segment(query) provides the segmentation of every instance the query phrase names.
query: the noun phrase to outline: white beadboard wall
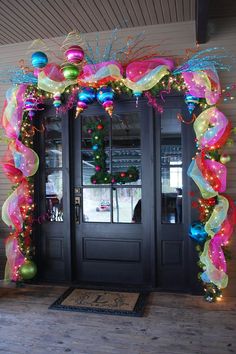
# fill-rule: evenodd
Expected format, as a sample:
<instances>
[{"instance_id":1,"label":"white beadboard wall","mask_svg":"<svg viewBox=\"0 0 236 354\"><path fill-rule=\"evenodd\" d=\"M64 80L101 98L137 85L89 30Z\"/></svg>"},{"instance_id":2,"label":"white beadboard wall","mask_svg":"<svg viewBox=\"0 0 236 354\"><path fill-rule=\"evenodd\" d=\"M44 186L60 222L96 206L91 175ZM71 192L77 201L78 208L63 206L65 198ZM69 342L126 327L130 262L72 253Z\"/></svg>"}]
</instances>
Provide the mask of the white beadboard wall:
<instances>
[{"instance_id":1,"label":"white beadboard wall","mask_svg":"<svg viewBox=\"0 0 236 354\"><path fill-rule=\"evenodd\" d=\"M132 28L120 30L119 36L125 41L131 36L144 31L144 37L143 44L159 45L158 49L164 54L169 55L184 55L187 48L194 48L195 44L195 23L191 20L190 22L174 23ZM229 18L227 19L218 19L210 24L210 39L205 45L201 46L202 49L210 47L223 47L229 51L236 57L236 18ZM0 46L0 68L4 67L17 65L17 63L21 58L26 59L30 57L29 50L30 42L24 42L22 43ZM236 240L234 236L231 242L232 256L233 260L228 263L229 285L225 291L225 295L230 296L236 296ZM225 150L230 153L232 157L231 162L227 164L228 170L228 184L227 191L236 201L236 186L235 182L236 174L236 150L234 146ZM232 122L234 127L236 126L236 99L229 102L220 104L220 108ZM0 205L1 207L10 190L10 184L0 170ZM229 72L220 72L222 86L232 83L236 83L236 66ZM8 231L1 221L0 226L1 233L0 236L0 272L2 273L4 262L4 252L3 241ZM2 109L6 90L10 85L4 84L0 84L0 112ZM46 41L51 50L53 48L58 49L64 38L56 38L52 41ZM100 38L101 48L105 46L106 41L110 38L111 32L100 32ZM85 36L93 46L96 42L96 37L97 33L90 33ZM0 159L3 155L6 148L4 143L0 141Z\"/></svg>"}]
</instances>

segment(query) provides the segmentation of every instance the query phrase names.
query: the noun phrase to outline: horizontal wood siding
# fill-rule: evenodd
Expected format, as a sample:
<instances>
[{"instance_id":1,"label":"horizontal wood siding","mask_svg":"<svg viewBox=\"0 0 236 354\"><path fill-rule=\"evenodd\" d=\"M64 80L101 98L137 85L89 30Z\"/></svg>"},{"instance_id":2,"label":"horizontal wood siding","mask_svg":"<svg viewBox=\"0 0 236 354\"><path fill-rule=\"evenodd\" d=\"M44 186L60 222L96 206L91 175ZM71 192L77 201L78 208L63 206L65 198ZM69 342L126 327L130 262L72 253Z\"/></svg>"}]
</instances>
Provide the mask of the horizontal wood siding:
<instances>
[{"instance_id":1,"label":"horizontal wood siding","mask_svg":"<svg viewBox=\"0 0 236 354\"><path fill-rule=\"evenodd\" d=\"M162 55L179 56L185 56L187 48L194 48L195 44L195 24L191 20L190 22L163 24L126 29L120 30L120 38L126 41L128 37L144 31L144 38L142 45L150 44L154 46L159 45L158 49ZM210 25L210 39L207 44L201 46L202 49L212 47L223 47L230 52L236 57L236 18L228 18L227 20L219 19L213 21ZM22 58L26 59L30 57L29 48L30 42L25 42L19 44L0 46L0 67L16 65L18 60ZM235 146L226 148L225 151L230 153L232 157L232 161L227 165L228 169L228 186L227 191L236 201L236 186L235 182L236 174L236 152ZM228 296L232 295L236 295L236 239L234 236L231 245L233 259L229 264L229 275L230 281L227 290L225 291ZM236 99L229 102L221 102L220 108L232 122L236 127ZM5 200L10 189L10 184L0 171L0 206ZM228 84L236 82L236 66L229 72L221 72L220 76L223 88ZM104 32L100 32L100 37L101 49L104 48L106 41L110 38L111 32L108 31ZM2 109L6 89L11 85L0 84L0 109ZM51 49L58 49L59 44L62 42L62 38L56 38L52 41L46 41ZM90 33L85 36L94 46L96 42L96 33ZM1 240L7 235L7 229L1 221ZM0 157L2 157L6 148L4 143L0 141ZM3 244L1 241L0 246L0 254L1 256ZM148 18L149 14L143 14Z\"/></svg>"}]
</instances>

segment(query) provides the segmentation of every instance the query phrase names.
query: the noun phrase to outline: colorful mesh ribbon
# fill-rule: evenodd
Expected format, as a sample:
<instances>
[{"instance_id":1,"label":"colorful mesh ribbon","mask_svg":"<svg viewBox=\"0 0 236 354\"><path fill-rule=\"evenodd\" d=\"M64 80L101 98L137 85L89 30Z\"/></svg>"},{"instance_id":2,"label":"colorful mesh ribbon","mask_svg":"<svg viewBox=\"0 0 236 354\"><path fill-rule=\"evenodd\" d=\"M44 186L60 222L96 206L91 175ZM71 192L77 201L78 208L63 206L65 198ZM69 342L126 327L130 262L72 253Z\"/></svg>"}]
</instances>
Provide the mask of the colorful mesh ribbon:
<instances>
[{"instance_id":1,"label":"colorful mesh ribbon","mask_svg":"<svg viewBox=\"0 0 236 354\"><path fill-rule=\"evenodd\" d=\"M18 184L16 188L6 200L2 207L2 219L14 232L10 234L6 241L6 249L7 261L5 274L7 279L17 280L17 269L23 264L25 259L20 251L18 241L18 237L23 230L24 222L28 216L28 213L31 208L33 202L32 200L30 187L27 178L34 175L38 168L39 160L38 156L33 150L26 146L19 140L20 132L24 110L24 98L27 86L25 85L17 86L15 86L7 91L7 98L4 105L4 109L2 117L2 125L5 130L7 137L11 139L3 160L3 170L11 182ZM24 237L29 236L24 230Z\"/></svg>"},{"instance_id":2,"label":"colorful mesh ribbon","mask_svg":"<svg viewBox=\"0 0 236 354\"><path fill-rule=\"evenodd\" d=\"M128 65L126 69L126 79L123 80L124 85L135 92L141 92L146 91L150 89L154 86L166 75L173 69L173 61L168 59L160 58L147 59L149 60L139 61L133 62Z\"/></svg>"},{"instance_id":3,"label":"colorful mesh ribbon","mask_svg":"<svg viewBox=\"0 0 236 354\"><path fill-rule=\"evenodd\" d=\"M44 69L39 73L38 78L38 88L51 93L63 93L66 88L67 87L75 84L78 82L75 80L65 80L64 76L62 75L60 66L54 63L49 63L51 64L46 65Z\"/></svg>"},{"instance_id":4,"label":"colorful mesh ribbon","mask_svg":"<svg viewBox=\"0 0 236 354\"><path fill-rule=\"evenodd\" d=\"M182 74L185 82L188 88L190 94L195 97L201 98L205 98L208 105L212 105L216 104L220 97L221 91L219 79L217 72L209 69L204 71L184 72Z\"/></svg>"},{"instance_id":5,"label":"colorful mesh ribbon","mask_svg":"<svg viewBox=\"0 0 236 354\"><path fill-rule=\"evenodd\" d=\"M32 203L32 200L30 196L30 192L28 183L24 178L21 183L9 197L7 198L2 207L2 219L10 228L14 229L19 232L23 229L23 223L27 214L29 208Z\"/></svg>"},{"instance_id":6,"label":"colorful mesh ribbon","mask_svg":"<svg viewBox=\"0 0 236 354\"><path fill-rule=\"evenodd\" d=\"M231 130L231 125L228 121L224 114L215 107L211 107L203 111L197 118L194 123L194 128L198 142L199 147L202 149L207 148L205 149L212 150L217 149L223 146L228 138Z\"/></svg>"},{"instance_id":7,"label":"colorful mesh ribbon","mask_svg":"<svg viewBox=\"0 0 236 354\"><path fill-rule=\"evenodd\" d=\"M10 280L17 281L17 271L19 267L23 265L25 261L25 257L24 256L20 251L17 239L17 233L14 233L6 239L5 243L5 247L7 260L5 268L5 272L4 279L6 280Z\"/></svg>"},{"instance_id":8,"label":"colorful mesh ribbon","mask_svg":"<svg viewBox=\"0 0 236 354\"><path fill-rule=\"evenodd\" d=\"M78 79L78 81L79 85L83 86L92 85L96 87L98 87L112 81L119 81L122 79L123 69L120 63L116 61L110 61L106 62L100 62L102 63L84 65L83 70Z\"/></svg>"},{"instance_id":9,"label":"colorful mesh ribbon","mask_svg":"<svg viewBox=\"0 0 236 354\"><path fill-rule=\"evenodd\" d=\"M226 169L223 164L211 158L210 152L223 146L228 138L230 133L231 126L224 114L215 107L211 107L202 112L197 118L194 123L194 127L200 152L196 156L189 166L188 173L198 186L203 198L208 199L212 197L217 197L217 202L210 216L205 225L205 230L210 238L205 242L203 251L200 257L200 261L204 264L203 268L204 272L201 275L201 279L207 283L212 283L219 288L226 288L228 281L228 277L226 273L227 267L222 247L227 244L233 232L233 226L236 222L236 209L234 204L230 197L224 194L218 194L225 192L226 186ZM197 90L200 90L198 86L206 87L207 77L207 73L202 76L200 81L197 82L196 90L191 92L200 98L200 91L196 94ZM187 73L189 76L195 73ZM204 86L201 80L205 80Z\"/></svg>"},{"instance_id":10,"label":"colorful mesh ribbon","mask_svg":"<svg viewBox=\"0 0 236 354\"><path fill-rule=\"evenodd\" d=\"M1 124L5 131L7 137L11 139L15 139L19 136L22 119L22 113L24 102L24 96L26 91L27 85L20 85L18 86L14 86L7 91L6 95L6 99L4 103L3 113L1 120Z\"/></svg>"}]
</instances>

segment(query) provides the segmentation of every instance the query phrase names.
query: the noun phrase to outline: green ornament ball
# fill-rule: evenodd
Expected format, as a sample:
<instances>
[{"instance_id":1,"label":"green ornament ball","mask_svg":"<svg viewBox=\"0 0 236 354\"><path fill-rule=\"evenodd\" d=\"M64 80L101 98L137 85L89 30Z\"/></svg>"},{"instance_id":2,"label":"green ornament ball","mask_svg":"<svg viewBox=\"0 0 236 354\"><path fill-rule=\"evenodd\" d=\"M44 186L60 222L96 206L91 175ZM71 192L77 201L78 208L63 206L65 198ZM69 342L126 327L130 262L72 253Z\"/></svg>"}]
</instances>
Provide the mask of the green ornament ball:
<instances>
[{"instance_id":1,"label":"green ornament ball","mask_svg":"<svg viewBox=\"0 0 236 354\"><path fill-rule=\"evenodd\" d=\"M225 163L230 162L231 158L228 154L222 154L220 157L220 162L223 164L227 164Z\"/></svg>"},{"instance_id":2,"label":"green ornament ball","mask_svg":"<svg viewBox=\"0 0 236 354\"><path fill-rule=\"evenodd\" d=\"M32 261L28 260L29 261L25 261L25 263L20 267L19 272L23 280L29 280L35 277L35 276L37 272L37 268L36 264Z\"/></svg>"},{"instance_id":3,"label":"green ornament ball","mask_svg":"<svg viewBox=\"0 0 236 354\"><path fill-rule=\"evenodd\" d=\"M68 80L74 80L78 77L79 73L79 72L78 68L74 65L69 63L65 63L67 64L64 64L61 68L64 78Z\"/></svg>"}]
</instances>

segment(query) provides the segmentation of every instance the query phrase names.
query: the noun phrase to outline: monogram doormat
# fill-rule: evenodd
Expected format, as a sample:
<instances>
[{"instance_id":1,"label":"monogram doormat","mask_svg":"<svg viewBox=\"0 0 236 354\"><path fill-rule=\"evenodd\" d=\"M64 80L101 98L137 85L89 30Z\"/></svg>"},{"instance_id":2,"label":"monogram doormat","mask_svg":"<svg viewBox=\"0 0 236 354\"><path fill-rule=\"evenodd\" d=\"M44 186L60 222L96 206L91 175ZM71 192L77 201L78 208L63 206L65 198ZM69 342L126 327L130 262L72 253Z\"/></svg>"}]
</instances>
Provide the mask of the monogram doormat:
<instances>
[{"instance_id":1,"label":"monogram doormat","mask_svg":"<svg viewBox=\"0 0 236 354\"><path fill-rule=\"evenodd\" d=\"M49 308L58 310L71 311L86 312L108 314L117 315L136 316L140 317L143 315L144 307L147 297L148 293L127 291L105 290L92 289L78 288L71 287L54 302Z\"/></svg>"}]
</instances>

